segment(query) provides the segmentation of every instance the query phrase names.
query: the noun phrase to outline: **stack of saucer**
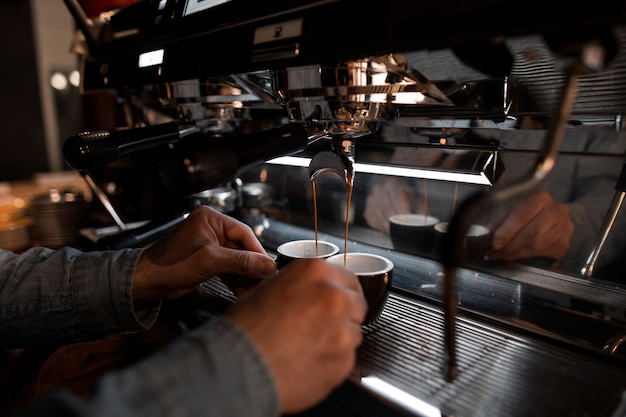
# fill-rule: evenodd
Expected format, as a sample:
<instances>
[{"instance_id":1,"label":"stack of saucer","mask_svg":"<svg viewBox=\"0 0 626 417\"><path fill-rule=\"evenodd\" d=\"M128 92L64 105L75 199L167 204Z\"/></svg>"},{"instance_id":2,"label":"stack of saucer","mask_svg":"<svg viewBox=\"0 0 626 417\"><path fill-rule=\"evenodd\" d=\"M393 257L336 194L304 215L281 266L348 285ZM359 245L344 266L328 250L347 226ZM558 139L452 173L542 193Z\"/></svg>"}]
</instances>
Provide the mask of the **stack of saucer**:
<instances>
[{"instance_id":1,"label":"stack of saucer","mask_svg":"<svg viewBox=\"0 0 626 417\"><path fill-rule=\"evenodd\" d=\"M30 231L33 222L32 218L25 216L20 217L8 220L0 220L0 248L12 251L20 251L28 248L31 244L31 235Z\"/></svg>"},{"instance_id":2,"label":"stack of saucer","mask_svg":"<svg viewBox=\"0 0 626 417\"><path fill-rule=\"evenodd\" d=\"M6 195L0 199L0 248L14 251L21 251L27 249L31 244L31 234L32 218L25 215L26 202L23 199L14 197L11 195Z\"/></svg>"},{"instance_id":3,"label":"stack of saucer","mask_svg":"<svg viewBox=\"0 0 626 417\"><path fill-rule=\"evenodd\" d=\"M47 193L35 196L30 203L30 214L33 218L34 222L33 227L33 238L37 244L47 247L56 248L76 243L79 239L79 231L85 225L86 209L86 201L82 193L71 191L63 191L52 189Z\"/></svg>"}]
</instances>

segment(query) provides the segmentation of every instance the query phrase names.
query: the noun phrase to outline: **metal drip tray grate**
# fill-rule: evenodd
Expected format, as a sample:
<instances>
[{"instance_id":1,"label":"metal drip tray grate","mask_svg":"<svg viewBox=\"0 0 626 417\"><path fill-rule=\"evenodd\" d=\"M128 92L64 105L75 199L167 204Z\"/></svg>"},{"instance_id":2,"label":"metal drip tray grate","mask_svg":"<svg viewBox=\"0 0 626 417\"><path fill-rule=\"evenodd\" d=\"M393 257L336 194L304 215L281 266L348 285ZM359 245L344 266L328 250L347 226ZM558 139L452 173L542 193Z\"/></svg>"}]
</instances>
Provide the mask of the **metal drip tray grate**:
<instances>
[{"instance_id":1,"label":"metal drip tray grate","mask_svg":"<svg viewBox=\"0 0 626 417\"><path fill-rule=\"evenodd\" d=\"M444 415L463 416L612 416L622 397L626 384L626 368L623 364L571 351L546 342L505 332L500 329L460 316L457 325L457 351L460 374L454 382L448 383L442 378L443 351L443 313L434 307L392 294L379 322L365 329L365 341L359 350L358 365L363 375L373 375L440 409Z\"/></svg>"},{"instance_id":2,"label":"metal drip tray grate","mask_svg":"<svg viewBox=\"0 0 626 417\"><path fill-rule=\"evenodd\" d=\"M457 351L460 374L454 382L448 383L442 378L443 352L443 312L436 306L392 292L379 322L364 328L364 341L358 352L357 368L362 376L374 376L413 396L441 410L443 416L466 417L490 416L577 417L617 417L615 410L620 407L626 387L626 365L616 359L572 351L557 344L507 331L502 328L463 316L457 318ZM200 297L213 314L235 299L217 278L202 285Z\"/></svg>"}]
</instances>

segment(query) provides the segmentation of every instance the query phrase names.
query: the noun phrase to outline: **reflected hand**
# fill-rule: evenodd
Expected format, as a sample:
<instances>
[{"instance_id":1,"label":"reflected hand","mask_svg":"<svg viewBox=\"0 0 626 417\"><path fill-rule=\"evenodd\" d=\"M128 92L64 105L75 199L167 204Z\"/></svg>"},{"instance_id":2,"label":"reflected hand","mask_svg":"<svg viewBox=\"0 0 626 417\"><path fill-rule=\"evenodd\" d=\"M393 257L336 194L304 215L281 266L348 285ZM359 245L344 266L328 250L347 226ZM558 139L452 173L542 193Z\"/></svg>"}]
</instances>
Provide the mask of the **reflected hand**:
<instances>
[{"instance_id":1,"label":"reflected hand","mask_svg":"<svg viewBox=\"0 0 626 417\"><path fill-rule=\"evenodd\" d=\"M372 228L389 235L389 217L395 214L401 214L415 212L415 192L411 188L406 179L398 178L388 178L383 181L375 183L371 188L366 200L363 216L368 225Z\"/></svg>"},{"instance_id":2,"label":"reflected hand","mask_svg":"<svg viewBox=\"0 0 626 417\"><path fill-rule=\"evenodd\" d=\"M228 274L252 278L262 278L276 271L275 261L267 254L249 226L233 218L218 212L207 206L199 206L180 224L168 235L142 253L136 267L133 284L133 299L137 302L176 298L191 292L196 286L216 275Z\"/></svg>"},{"instance_id":3,"label":"reflected hand","mask_svg":"<svg viewBox=\"0 0 626 417\"><path fill-rule=\"evenodd\" d=\"M236 302L225 314L248 334L256 344L273 374L277 389L282 413L292 413L301 411L321 401L347 377L355 365L357 348L362 341L361 324L365 318L367 307L358 279L352 272L318 259L305 259L293 262L271 278L266 279Z\"/></svg>"},{"instance_id":4,"label":"reflected hand","mask_svg":"<svg viewBox=\"0 0 626 417\"><path fill-rule=\"evenodd\" d=\"M554 200L548 192L543 191L534 193L509 213L501 223L489 225L493 232L492 243L492 250L489 254L489 259L513 260L534 257L542 257L558 259L566 255L574 229L568 209L565 205Z\"/></svg>"}]
</instances>

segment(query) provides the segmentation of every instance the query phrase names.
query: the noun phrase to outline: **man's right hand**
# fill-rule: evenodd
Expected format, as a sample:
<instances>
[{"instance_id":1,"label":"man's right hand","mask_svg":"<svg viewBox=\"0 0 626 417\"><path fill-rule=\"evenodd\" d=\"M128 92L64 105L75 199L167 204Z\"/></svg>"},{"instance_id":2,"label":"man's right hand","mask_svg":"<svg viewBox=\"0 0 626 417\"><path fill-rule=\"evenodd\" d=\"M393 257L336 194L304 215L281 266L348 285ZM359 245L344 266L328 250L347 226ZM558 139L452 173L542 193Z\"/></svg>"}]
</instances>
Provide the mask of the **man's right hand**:
<instances>
[{"instance_id":1,"label":"man's right hand","mask_svg":"<svg viewBox=\"0 0 626 417\"><path fill-rule=\"evenodd\" d=\"M357 277L351 272L318 259L307 259L293 262L271 278L264 280L251 291L243 296L224 314L246 332L256 344L272 372L277 388L282 413L293 413L302 411L318 403L345 380L355 365L357 347L361 344L363 336L361 326L366 314L367 306Z\"/></svg>"}]
</instances>

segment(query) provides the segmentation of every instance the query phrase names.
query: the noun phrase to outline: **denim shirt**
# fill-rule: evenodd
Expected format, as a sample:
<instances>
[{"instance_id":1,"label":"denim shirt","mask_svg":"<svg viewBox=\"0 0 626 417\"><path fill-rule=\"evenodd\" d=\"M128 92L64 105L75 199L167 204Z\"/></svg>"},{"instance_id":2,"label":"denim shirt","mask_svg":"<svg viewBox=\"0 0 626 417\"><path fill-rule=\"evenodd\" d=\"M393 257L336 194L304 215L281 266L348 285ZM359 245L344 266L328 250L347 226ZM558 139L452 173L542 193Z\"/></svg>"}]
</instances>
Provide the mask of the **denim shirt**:
<instances>
[{"instance_id":1,"label":"denim shirt","mask_svg":"<svg viewBox=\"0 0 626 417\"><path fill-rule=\"evenodd\" d=\"M134 269L141 251L137 249L103 252L83 252L69 247L57 250L38 247L19 255L0 249L0 348L40 347L97 340L106 336L134 332L149 328L156 321L159 305L155 305L143 311L134 311L131 293Z\"/></svg>"},{"instance_id":2,"label":"denim shirt","mask_svg":"<svg viewBox=\"0 0 626 417\"><path fill-rule=\"evenodd\" d=\"M215 317L201 326L185 333L165 348L125 369L109 373L101 378L92 397L82 400L66 390L53 392L20 415L27 416L185 416L279 416L278 399L272 375L257 348L247 335L225 317ZM33 248L19 255L0 249L0 344L4 347L48 346L94 340L110 335L134 332L149 328L157 319L159 303L142 311L134 311L131 294L133 273L141 248L106 252L83 252L70 248L57 249Z\"/></svg>"}]
</instances>

